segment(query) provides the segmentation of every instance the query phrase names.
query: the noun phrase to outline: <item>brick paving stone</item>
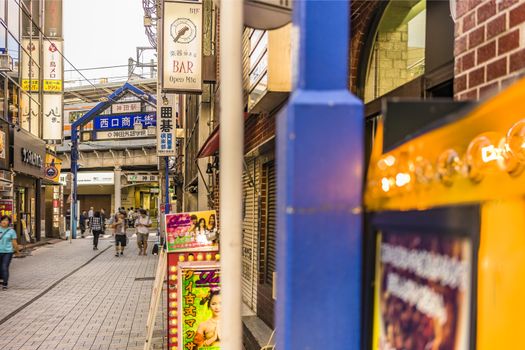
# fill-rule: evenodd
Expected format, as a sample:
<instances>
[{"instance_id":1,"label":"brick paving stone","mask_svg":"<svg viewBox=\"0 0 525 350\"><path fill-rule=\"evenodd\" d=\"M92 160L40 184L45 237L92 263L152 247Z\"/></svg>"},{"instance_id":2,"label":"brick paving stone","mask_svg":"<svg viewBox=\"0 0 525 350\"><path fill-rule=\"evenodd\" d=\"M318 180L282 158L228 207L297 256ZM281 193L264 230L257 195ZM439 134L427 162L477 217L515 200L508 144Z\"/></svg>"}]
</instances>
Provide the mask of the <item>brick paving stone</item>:
<instances>
[{"instance_id":1,"label":"brick paving stone","mask_svg":"<svg viewBox=\"0 0 525 350\"><path fill-rule=\"evenodd\" d=\"M2 319L51 287L49 291L0 325L0 349L10 350L85 349L142 349L145 338L145 329L153 281L149 280L136 281L135 278L154 277L158 257L150 255L139 257L135 239L131 238L123 257L116 258L109 239L102 239L99 244L99 251L91 250L91 239L76 239L73 243L63 242L50 246L45 246L33 251L32 256L13 260L11 271L10 290L0 293L0 301L4 307L0 308L0 319ZM162 306L155 323L155 333L163 334L166 301L163 294ZM166 345L164 337L154 338L153 348L161 348ZM92 262L87 262L101 252ZM72 272L87 263L76 272Z\"/></svg>"}]
</instances>

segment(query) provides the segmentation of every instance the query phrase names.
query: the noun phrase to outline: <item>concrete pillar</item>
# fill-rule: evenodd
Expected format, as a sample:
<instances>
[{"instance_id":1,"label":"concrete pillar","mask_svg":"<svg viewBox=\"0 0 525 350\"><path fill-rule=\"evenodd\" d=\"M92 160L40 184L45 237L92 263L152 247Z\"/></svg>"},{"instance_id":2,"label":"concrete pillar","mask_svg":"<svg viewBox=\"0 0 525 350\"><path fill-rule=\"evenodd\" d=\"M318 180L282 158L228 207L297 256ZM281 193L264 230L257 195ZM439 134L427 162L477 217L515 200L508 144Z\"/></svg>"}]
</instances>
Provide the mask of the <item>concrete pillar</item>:
<instances>
[{"instance_id":1,"label":"concrete pillar","mask_svg":"<svg viewBox=\"0 0 525 350\"><path fill-rule=\"evenodd\" d=\"M115 166L114 171L114 212L116 212L119 210L117 209L121 207L121 167L119 166Z\"/></svg>"}]
</instances>

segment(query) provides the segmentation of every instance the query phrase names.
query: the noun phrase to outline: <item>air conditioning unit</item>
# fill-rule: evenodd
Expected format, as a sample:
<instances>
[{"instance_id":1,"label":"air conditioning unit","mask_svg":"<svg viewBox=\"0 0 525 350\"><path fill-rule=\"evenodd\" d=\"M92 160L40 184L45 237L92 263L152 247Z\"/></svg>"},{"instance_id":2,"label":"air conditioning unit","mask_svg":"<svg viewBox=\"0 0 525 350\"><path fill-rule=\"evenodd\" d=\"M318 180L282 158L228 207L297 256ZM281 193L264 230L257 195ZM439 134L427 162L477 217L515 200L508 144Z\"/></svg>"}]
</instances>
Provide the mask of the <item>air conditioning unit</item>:
<instances>
[{"instance_id":1,"label":"air conditioning unit","mask_svg":"<svg viewBox=\"0 0 525 350\"><path fill-rule=\"evenodd\" d=\"M13 60L11 56L9 54L5 53L0 53L0 71L7 72L12 72L13 70Z\"/></svg>"}]
</instances>

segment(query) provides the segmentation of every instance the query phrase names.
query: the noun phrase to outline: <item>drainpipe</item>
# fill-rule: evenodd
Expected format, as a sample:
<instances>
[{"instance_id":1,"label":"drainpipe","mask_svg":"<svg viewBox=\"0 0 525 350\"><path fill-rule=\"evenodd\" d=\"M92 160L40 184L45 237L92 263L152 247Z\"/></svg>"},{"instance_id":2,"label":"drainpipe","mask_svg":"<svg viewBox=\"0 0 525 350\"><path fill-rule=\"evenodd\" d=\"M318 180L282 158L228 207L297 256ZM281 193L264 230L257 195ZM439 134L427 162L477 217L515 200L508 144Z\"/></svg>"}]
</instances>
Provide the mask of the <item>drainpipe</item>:
<instances>
[{"instance_id":1,"label":"drainpipe","mask_svg":"<svg viewBox=\"0 0 525 350\"><path fill-rule=\"evenodd\" d=\"M242 181L244 138L242 81L242 42L243 20L243 6L239 1L221 0L220 7L220 73L221 89L220 138L227 142L222 142L220 149L220 169L221 179L220 183L221 245L220 251L221 255L222 315L222 324L227 326L228 332L224 333L221 339L221 348L231 350L242 350L241 293L241 268L242 264L241 253L242 221Z\"/></svg>"}]
</instances>

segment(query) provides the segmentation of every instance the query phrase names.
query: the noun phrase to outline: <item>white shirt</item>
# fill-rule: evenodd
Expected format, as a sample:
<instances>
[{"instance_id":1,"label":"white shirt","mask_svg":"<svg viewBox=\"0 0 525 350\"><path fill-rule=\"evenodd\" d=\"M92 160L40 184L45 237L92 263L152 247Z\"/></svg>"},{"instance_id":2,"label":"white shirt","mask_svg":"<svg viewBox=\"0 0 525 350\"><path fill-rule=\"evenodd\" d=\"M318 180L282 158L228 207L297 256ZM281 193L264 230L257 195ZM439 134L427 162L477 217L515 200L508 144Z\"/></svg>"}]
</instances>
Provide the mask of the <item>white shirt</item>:
<instances>
[{"instance_id":1,"label":"white shirt","mask_svg":"<svg viewBox=\"0 0 525 350\"><path fill-rule=\"evenodd\" d=\"M147 216L143 217L141 216L135 220L135 225L137 228L137 232L143 234L148 234L149 232L149 228L144 226L138 226L141 225L151 225L151 219Z\"/></svg>"}]
</instances>

